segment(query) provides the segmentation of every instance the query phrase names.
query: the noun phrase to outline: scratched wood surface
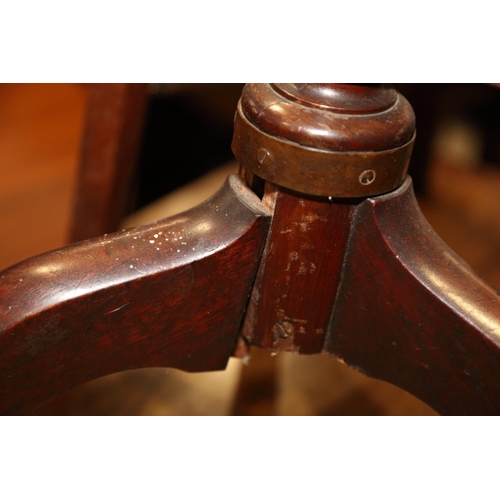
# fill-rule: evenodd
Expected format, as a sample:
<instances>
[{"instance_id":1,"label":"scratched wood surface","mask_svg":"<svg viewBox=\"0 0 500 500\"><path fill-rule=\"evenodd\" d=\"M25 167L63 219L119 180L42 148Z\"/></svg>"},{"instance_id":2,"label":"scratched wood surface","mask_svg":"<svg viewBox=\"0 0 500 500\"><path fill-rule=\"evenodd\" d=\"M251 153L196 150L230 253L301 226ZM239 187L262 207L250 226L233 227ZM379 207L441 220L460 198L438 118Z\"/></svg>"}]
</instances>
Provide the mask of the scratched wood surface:
<instances>
[{"instance_id":1,"label":"scratched wood surface","mask_svg":"<svg viewBox=\"0 0 500 500\"><path fill-rule=\"evenodd\" d=\"M223 370L235 346L248 295L268 228L269 216L256 196L235 175L229 177L219 191L206 202L176 216L151 224L88 240L29 259L0 272L0 350L2 354L0 373L0 413L25 413L51 398L82 383L111 373L144 367L160 366L178 368L188 371Z\"/></svg>"},{"instance_id":2,"label":"scratched wood surface","mask_svg":"<svg viewBox=\"0 0 500 500\"><path fill-rule=\"evenodd\" d=\"M252 344L275 350L288 350L308 354L321 352L336 295L349 234L352 211L352 204L331 203L322 199L304 198L288 191L280 189L271 195L276 205L272 225L245 320L243 334Z\"/></svg>"},{"instance_id":3,"label":"scratched wood surface","mask_svg":"<svg viewBox=\"0 0 500 500\"><path fill-rule=\"evenodd\" d=\"M3 268L25 258L61 245L67 234L73 185L76 168L85 102L85 90L78 86L25 86L0 86L0 100L3 112L0 118L0 167L2 172L1 221L2 247L0 258ZM324 356L300 356L284 353L272 358L266 351L254 351L246 369L255 369L273 363L278 374L277 386L271 401L268 391L260 392L261 383L248 384L247 414L358 415L418 415L435 414L429 407L396 387L364 376ZM238 380L242 369L241 361L231 360L228 371L205 374L188 374L174 370L153 369L120 373L86 384L39 410L39 414L231 414ZM459 169L436 158L431 171L431 196L421 205L426 216L441 237L485 278L499 288L500 284L498 213L500 174L497 169Z\"/></svg>"}]
</instances>

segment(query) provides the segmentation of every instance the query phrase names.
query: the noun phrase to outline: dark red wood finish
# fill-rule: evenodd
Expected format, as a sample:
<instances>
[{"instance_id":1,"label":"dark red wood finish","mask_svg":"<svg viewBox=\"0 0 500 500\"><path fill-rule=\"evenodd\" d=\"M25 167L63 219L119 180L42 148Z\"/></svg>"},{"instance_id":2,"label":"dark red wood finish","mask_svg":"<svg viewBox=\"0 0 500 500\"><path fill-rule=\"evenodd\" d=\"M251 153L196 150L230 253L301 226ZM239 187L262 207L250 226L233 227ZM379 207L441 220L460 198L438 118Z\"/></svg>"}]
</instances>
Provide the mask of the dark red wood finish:
<instances>
[{"instance_id":1,"label":"dark red wood finish","mask_svg":"<svg viewBox=\"0 0 500 500\"><path fill-rule=\"evenodd\" d=\"M354 368L407 389L443 414L496 414L500 412L500 299L497 292L487 285L437 237L418 209L409 180L389 194L363 199L329 199L300 194L264 181L242 166L242 176L263 198L262 202L234 175L216 196L188 212L154 224L87 241L28 260L0 273L0 412L25 413L72 386L112 372L147 366L168 366L191 371L223 369L232 352L245 354L248 343L276 351L295 351L303 354L327 351ZM403 144L413 136L414 116L403 98L386 89L356 86L274 84L273 86L247 86L242 105L256 126L305 148L329 148L340 151L380 151ZM102 145L86 145L87 156L103 163L107 178L85 186L109 186L118 165L124 131L119 113L109 122L109 151ZM85 221L115 220L101 216L109 211L101 206L83 216ZM259 154L258 144L249 152ZM369 170L371 155L365 155Z\"/></svg>"},{"instance_id":2,"label":"dark red wood finish","mask_svg":"<svg viewBox=\"0 0 500 500\"><path fill-rule=\"evenodd\" d=\"M121 219L129 208L130 198L147 101L147 84L93 84L88 86L88 103L78 176L73 219L69 241L79 241L117 230Z\"/></svg>"},{"instance_id":3,"label":"dark red wood finish","mask_svg":"<svg viewBox=\"0 0 500 500\"><path fill-rule=\"evenodd\" d=\"M245 320L243 335L253 345L279 351L291 350L304 354L321 352L336 295L350 228L353 205L348 202L335 202L322 198L306 198L298 194L279 189L275 196L275 206L273 221Z\"/></svg>"},{"instance_id":4,"label":"dark red wood finish","mask_svg":"<svg viewBox=\"0 0 500 500\"><path fill-rule=\"evenodd\" d=\"M236 176L231 176L222 189L208 201L189 211L153 224L82 242L28 260L4 271L0 276L0 350L2 354L0 369L0 413L26 413L50 398L78 384L114 372L142 367L168 366L190 371L223 370L234 348L268 227L268 213L259 200Z\"/></svg>"},{"instance_id":5,"label":"dark red wood finish","mask_svg":"<svg viewBox=\"0 0 500 500\"><path fill-rule=\"evenodd\" d=\"M398 147L411 140L415 127L415 117L411 106L403 96L391 89L360 85L324 84L247 84L243 90L241 102L243 111L248 119L267 133L303 145L330 151L381 151Z\"/></svg>"},{"instance_id":6,"label":"dark red wood finish","mask_svg":"<svg viewBox=\"0 0 500 500\"><path fill-rule=\"evenodd\" d=\"M391 382L416 395L442 414L470 414L483 415L500 413L500 295L478 277L465 262L458 257L441 241L420 213L409 179L401 188L393 193L364 201L357 208L337 302L326 345L327 350L348 364L371 376Z\"/></svg>"},{"instance_id":7,"label":"dark red wood finish","mask_svg":"<svg viewBox=\"0 0 500 500\"><path fill-rule=\"evenodd\" d=\"M242 332L249 343L276 351L317 352L323 348L348 364L374 377L389 381L420 397L438 411L447 414L495 414L500 412L500 394L497 389L500 372L500 300L497 294L440 240L420 213L408 179L401 187L388 194L363 200L317 199L273 187L275 204L273 221ZM240 107L255 125L300 147L358 151L371 146L376 152L395 146L402 140L409 140L414 126L413 116L400 96L395 97L389 90L376 89L376 96L369 87L311 84L275 84L268 86L255 84L245 87ZM237 149L244 158L253 158L269 148L257 138L257 143ZM280 155L280 168L294 160ZM367 154L366 169L373 168Z\"/></svg>"}]
</instances>

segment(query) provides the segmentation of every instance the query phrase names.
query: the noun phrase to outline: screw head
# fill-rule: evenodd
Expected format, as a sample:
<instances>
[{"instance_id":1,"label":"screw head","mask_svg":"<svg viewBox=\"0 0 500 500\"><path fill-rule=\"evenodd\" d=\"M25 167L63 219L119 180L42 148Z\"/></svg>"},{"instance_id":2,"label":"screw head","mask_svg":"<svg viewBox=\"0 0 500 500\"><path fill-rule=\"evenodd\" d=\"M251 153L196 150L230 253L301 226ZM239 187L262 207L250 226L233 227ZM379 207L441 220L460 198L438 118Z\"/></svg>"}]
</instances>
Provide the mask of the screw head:
<instances>
[{"instance_id":1,"label":"screw head","mask_svg":"<svg viewBox=\"0 0 500 500\"><path fill-rule=\"evenodd\" d=\"M265 166L270 164L272 160L270 153L269 153L266 149L262 148L258 150L257 157L258 161L260 165Z\"/></svg>"},{"instance_id":2,"label":"screw head","mask_svg":"<svg viewBox=\"0 0 500 500\"><path fill-rule=\"evenodd\" d=\"M358 179L359 179L360 184L365 185L370 185L375 180L376 176L376 175L375 171L371 170L365 170L360 174Z\"/></svg>"},{"instance_id":3,"label":"screw head","mask_svg":"<svg viewBox=\"0 0 500 500\"><path fill-rule=\"evenodd\" d=\"M282 321L284 322L279 322L275 324L273 328L273 332L277 337L284 338L284 339L289 337L289 336L294 334L295 330L294 326L290 323L287 321Z\"/></svg>"}]
</instances>

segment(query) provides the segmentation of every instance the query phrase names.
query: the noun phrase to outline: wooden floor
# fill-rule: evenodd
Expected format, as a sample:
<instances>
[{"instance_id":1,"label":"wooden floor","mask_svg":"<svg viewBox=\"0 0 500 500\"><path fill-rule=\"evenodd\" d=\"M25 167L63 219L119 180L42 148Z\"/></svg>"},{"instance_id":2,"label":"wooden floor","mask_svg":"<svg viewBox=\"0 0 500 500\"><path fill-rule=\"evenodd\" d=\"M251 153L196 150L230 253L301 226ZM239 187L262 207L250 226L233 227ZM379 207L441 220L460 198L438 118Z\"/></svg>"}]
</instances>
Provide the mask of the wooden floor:
<instances>
[{"instance_id":1,"label":"wooden floor","mask_svg":"<svg viewBox=\"0 0 500 500\"><path fill-rule=\"evenodd\" d=\"M412 396L389 384L368 378L338 363L327 356L302 356L283 354L274 357L264 351L254 350L247 367L238 360L231 360L226 371L206 374L189 374L167 369L146 369L112 375L77 388L42 407L37 414L86 415L425 415L435 415L434 411ZM70 220L71 204L86 98L86 88L79 85L0 85L0 239L0 267L4 268L25 258L65 244ZM493 166L464 165L438 153L431 172L431 196L420 204L425 215L441 237L481 275L495 287L500 288L500 169ZM135 225L184 209L204 198L217 187L228 172L235 168L234 164L224 166L188 187L124 220L124 225Z\"/></svg>"}]
</instances>

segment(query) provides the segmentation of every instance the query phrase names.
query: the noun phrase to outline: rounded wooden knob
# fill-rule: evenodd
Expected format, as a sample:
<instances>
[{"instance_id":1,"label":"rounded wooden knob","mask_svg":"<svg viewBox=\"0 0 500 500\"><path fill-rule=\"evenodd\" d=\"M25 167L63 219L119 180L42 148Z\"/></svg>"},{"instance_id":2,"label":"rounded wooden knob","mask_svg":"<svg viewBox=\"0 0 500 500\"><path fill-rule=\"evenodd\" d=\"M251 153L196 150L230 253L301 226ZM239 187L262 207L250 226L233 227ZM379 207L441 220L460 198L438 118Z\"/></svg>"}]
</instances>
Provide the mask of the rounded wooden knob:
<instances>
[{"instance_id":1,"label":"rounded wooden knob","mask_svg":"<svg viewBox=\"0 0 500 500\"><path fill-rule=\"evenodd\" d=\"M283 83L281 84L271 84L272 88L288 99L302 104L309 107L315 107L342 114L368 114L379 113L388 109L396 103L398 97L396 90L378 85L332 84L295 84Z\"/></svg>"},{"instance_id":2,"label":"rounded wooden knob","mask_svg":"<svg viewBox=\"0 0 500 500\"><path fill-rule=\"evenodd\" d=\"M258 127L269 134L304 145L332 151L380 151L400 146L411 139L415 130L415 115L408 101L393 89L376 86L345 84L249 84L244 87L241 99L242 110L247 118Z\"/></svg>"},{"instance_id":3,"label":"rounded wooden knob","mask_svg":"<svg viewBox=\"0 0 500 500\"><path fill-rule=\"evenodd\" d=\"M322 196L351 197L372 196L390 191L401 185L405 178L415 134L415 116L408 101L393 89L378 85L338 84L247 84L244 88L235 119L235 133L233 137L233 152L243 165L260 177L277 184L300 192Z\"/></svg>"}]
</instances>

